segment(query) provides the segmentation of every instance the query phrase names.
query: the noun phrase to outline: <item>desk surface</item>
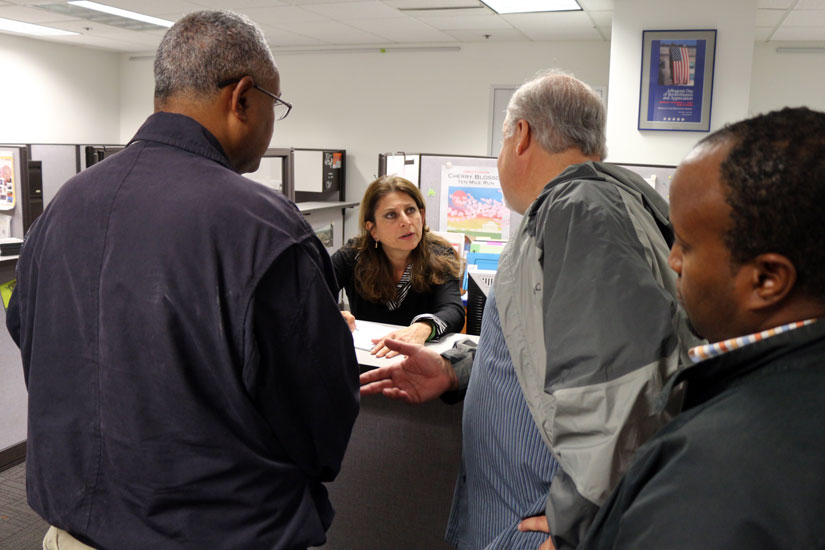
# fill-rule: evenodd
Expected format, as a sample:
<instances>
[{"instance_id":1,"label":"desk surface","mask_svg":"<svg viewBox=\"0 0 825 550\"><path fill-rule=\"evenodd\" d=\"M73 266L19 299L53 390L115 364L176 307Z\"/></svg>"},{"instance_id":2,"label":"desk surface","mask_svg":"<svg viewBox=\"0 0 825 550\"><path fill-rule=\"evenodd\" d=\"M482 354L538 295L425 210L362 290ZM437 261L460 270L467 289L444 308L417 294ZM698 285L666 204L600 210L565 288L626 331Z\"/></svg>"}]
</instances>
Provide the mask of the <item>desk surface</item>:
<instances>
[{"instance_id":1,"label":"desk surface","mask_svg":"<svg viewBox=\"0 0 825 550\"><path fill-rule=\"evenodd\" d=\"M397 356L390 358L378 358L372 355L367 351L356 347L355 349L357 358L359 365L369 368L376 368L393 364L401 360L402 356ZM474 335L469 335L461 333L452 333L443 335L438 341L426 343L426 346L440 353L453 347L454 343L465 339L469 339L478 342L479 337ZM403 327L388 324L384 324L387 328L388 333ZM370 323L374 326L378 323Z\"/></svg>"}]
</instances>

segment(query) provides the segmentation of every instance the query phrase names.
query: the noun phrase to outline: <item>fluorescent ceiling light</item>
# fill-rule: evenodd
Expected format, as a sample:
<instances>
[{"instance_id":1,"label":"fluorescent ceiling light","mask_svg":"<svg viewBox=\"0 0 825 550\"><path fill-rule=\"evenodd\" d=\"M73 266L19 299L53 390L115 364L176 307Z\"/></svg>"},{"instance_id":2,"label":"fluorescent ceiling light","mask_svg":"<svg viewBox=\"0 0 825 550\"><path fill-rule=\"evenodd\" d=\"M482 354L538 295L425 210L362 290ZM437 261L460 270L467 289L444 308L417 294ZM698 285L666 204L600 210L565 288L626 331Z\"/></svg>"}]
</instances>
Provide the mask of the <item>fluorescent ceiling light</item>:
<instances>
[{"instance_id":1,"label":"fluorescent ceiling light","mask_svg":"<svg viewBox=\"0 0 825 550\"><path fill-rule=\"evenodd\" d=\"M38 25L2 18L0 18L0 31L10 32L24 34L42 36L60 36L77 35L79 33Z\"/></svg>"},{"instance_id":2,"label":"fluorescent ceiling light","mask_svg":"<svg viewBox=\"0 0 825 550\"><path fill-rule=\"evenodd\" d=\"M173 22L166 20L138 13L102 4L96 2L81 0L83 1L69 1L68 4L118 16L136 20L168 28L172 26Z\"/></svg>"},{"instance_id":3,"label":"fluorescent ceiling light","mask_svg":"<svg viewBox=\"0 0 825 550\"><path fill-rule=\"evenodd\" d=\"M581 7L576 0L480 0L485 4L499 14L543 12L564 11L581 11Z\"/></svg>"}]
</instances>

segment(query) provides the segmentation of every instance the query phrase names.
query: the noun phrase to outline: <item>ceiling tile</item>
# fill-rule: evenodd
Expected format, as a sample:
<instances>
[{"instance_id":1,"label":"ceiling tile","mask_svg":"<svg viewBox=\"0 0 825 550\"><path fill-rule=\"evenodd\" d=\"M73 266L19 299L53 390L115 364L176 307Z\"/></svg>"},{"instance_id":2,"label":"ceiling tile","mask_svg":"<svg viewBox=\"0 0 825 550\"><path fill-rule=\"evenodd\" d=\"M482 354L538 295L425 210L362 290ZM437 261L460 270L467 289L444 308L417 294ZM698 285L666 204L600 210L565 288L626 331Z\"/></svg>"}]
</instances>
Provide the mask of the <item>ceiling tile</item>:
<instances>
[{"instance_id":1,"label":"ceiling tile","mask_svg":"<svg viewBox=\"0 0 825 550\"><path fill-rule=\"evenodd\" d=\"M340 32L342 33L325 33L316 37L323 42L328 45L336 46L341 45L369 45L374 44L379 45L383 45L387 44L387 40L383 38L360 31L352 33Z\"/></svg>"},{"instance_id":2,"label":"ceiling tile","mask_svg":"<svg viewBox=\"0 0 825 550\"><path fill-rule=\"evenodd\" d=\"M299 7L289 6L283 7L261 8L254 8L244 9L243 12L260 25L273 25L282 27L294 23L299 23L317 21L324 21L324 16Z\"/></svg>"},{"instance_id":3,"label":"ceiling tile","mask_svg":"<svg viewBox=\"0 0 825 550\"><path fill-rule=\"evenodd\" d=\"M56 39L51 41L83 47L124 52L147 52L156 50L157 44L151 45L140 42L135 42L107 37L83 35L79 36L52 37Z\"/></svg>"},{"instance_id":4,"label":"ceiling tile","mask_svg":"<svg viewBox=\"0 0 825 550\"><path fill-rule=\"evenodd\" d=\"M97 22L93 22L86 20L75 20L73 21L56 22L52 25L62 29L80 33L85 36L92 38L106 38L128 42L142 43L146 41L146 37L151 37L150 42L156 43L160 43L160 37L156 35L147 34L141 31L134 31L107 25Z\"/></svg>"},{"instance_id":5,"label":"ceiling tile","mask_svg":"<svg viewBox=\"0 0 825 550\"><path fill-rule=\"evenodd\" d=\"M788 12L786 10L772 9L757 9L756 22L757 27L769 27L778 25Z\"/></svg>"},{"instance_id":6,"label":"ceiling tile","mask_svg":"<svg viewBox=\"0 0 825 550\"><path fill-rule=\"evenodd\" d=\"M315 38L294 33L285 30L271 29L264 28L265 35L272 48L285 47L323 45L327 43Z\"/></svg>"},{"instance_id":7,"label":"ceiling tile","mask_svg":"<svg viewBox=\"0 0 825 550\"><path fill-rule=\"evenodd\" d=\"M408 16L422 19L440 17L462 17L473 16L496 15L493 11L486 7L481 7L473 8L425 10L406 9L399 12Z\"/></svg>"},{"instance_id":8,"label":"ceiling tile","mask_svg":"<svg viewBox=\"0 0 825 550\"><path fill-rule=\"evenodd\" d=\"M798 0L758 0L757 5L758 8L769 8L784 9L789 8Z\"/></svg>"},{"instance_id":9,"label":"ceiling tile","mask_svg":"<svg viewBox=\"0 0 825 550\"><path fill-rule=\"evenodd\" d=\"M608 26L604 27L600 26L598 30L605 40L609 40L611 39L612 31L612 26Z\"/></svg>"},{"instance_id":10,"label":"ceiling tile","mask_svg":"<svg viewBox=\"0 0 825 550\"><path fill-rule=\"evenodd\" d=\"M5 2L11 5L28 5L49 4L53 4L60 1L58 0L5 0Z\"/></svg>"},{"instance_id":11,"label":"ceiling tile","mask_svg":"<svg viewBox=\"0 0 825 550\"><path fill-rule=\"evenodd\" d=\"M310 35L310 33L315 34L328 32L329 33L351 32L357 30L346 24L334 21L320 19L322 20L312 21L291 22L285 30L289 30L296 33ZM275 28L284 28L279 25Z\"/></svg>"},{"instance_id":12,"label":"ceiling tile","mask_svg":"<svg viewBox=\"0 0 825 550\"><path fill-rule=\"evenodd\" d=\"M774 27L757 27L755 30L755 41L761 42L765 42L769 40L774 31Z\"/></svg>"},{"instance_id":13,"label":"ceiling tile","mask_svg":"<svg viewBox=\"0 0 825 550\"><path fill-rule=\"evenodd\" d=\"M454 41L453 37L413 18L391 18L389 19L374 19L359 21L347 21L347 24L397 43L413 42L417 43L424 42L450 42Z\"/></svg>"},{"instance_id":14,"label":"ceiling tile","mask_svg":"<svg viewBox=\"0 0 825 550\"><path fill-rule=\"evenodd\" d=\"M510 24L501 17L497 15L484 15L482 16L454 17L421 17L420 20L440 30L473 30L471 29L484 30L513 28Z\"/></svg>"},{"instance_id":15,"label":"ceiling tile","mask_svg":"<svg viewBox=\"0 0 825 550\"><path fill-rule=\"evenodd\" d=\"M384 0L384 3L391 7L400 9L407 8L430 8L453 7L465 7L472 6L485 7L477 0Z\"/></svg>"},{"instance_id":16,"label":"ceiling tile","mask_svg":"<svg viewBox=\"0 0 825 550\"><path fill-rule=\"evenodd\" d=\"M193 11L203 10L204 6L194 3L198 0L193 0L192 2L180 0L97 0L103 3L111 6L147 15L156 16L163 13L187 13ZM51 3L58 3L60 0L55 0Z\"/></svg>"},{"instance_id":17,"label":"ceiling tile","mask_svg":"<svg viewBox=\"0 0 825 550\"><path fill-rule=\"evenodd\" d=\"M305 9L336 20L352 20L375 19L383 19L395 17L406 17L403 13L378 1L362 2L328 4L307 5Z\"/></svg>"},{"instance_id":18,"label":"ceiling tile","mask_svg":"<svg viewBox=\"0 0 825 550\"><path fill-rule=\"evenodd\" d=\"M589 11L588 14L596 26L601 27L607 27L611 26L612 22L612 11Z\"/></svg>"},{"instance_id":19,"label":"ceiling tile","mask_svg":"<svg viewBox=\"0 0 825 550\"><path fill-rule=\"evenodd\" d=\"M331 0L288 0L290 4L292 4L300 6L304 6L318 4L329 4ZM337 3L351 3L360 2L364 0L336 0Z\"/></svg>"},{"instance_id":20,"label":"ceiling tile","mask_svg":"<svg viewBox=\"0 0 825 550\"><path fill-rule=\"evenodd\" d=\"M42 24L59 21L81 21L81 19L67 15L37 8L28 7L27 6L0 6L0 17L29 23Z\"/></svg>"},{"instance_id":21,"label":"ceiling tile","mask_svg":"<svg viewBox=\"0 0 825 550\"><path fill-rule=\"evenodd\" d=\"M821 27L787 27L783 25L774 34L771 38L772 41L821 41L825 40L825 28Z\"/></svg>"},{"instance_id":22,"label":"ceiling tile","mask_svg":"<svg viewBox=\"0 0 825 550\"><path fill-rule=\"evenodd\" d=\"M781 27L809 27L820 26L825 27L825 10L792 10L785 19Z\"/></svg>"},{"instance_id":23,"label":"ceiling tile","mask_svg":"<svg viewBox=\"0 0 825 550\"><path fill-rule=\"evenodd\" d=\"M275 1L269 0L192 0L192 2L205 8L214 9L230 9L234 11L242 11L243 9L260 7L279 6L284 4L283 2L276 0Z\"/></svg>"},{"instance_id":24,"label":"ceiling tile","mask_svg":"<svg viewBox=\"0 0 825 550\"><path fill-rule=\"evenodd\" d=\"M577 0L579 4L583 9L588 10L614 10L614 0Z\"/></svg>"},{"instance_id":25,"label":"ceiling tile","mask_svg":"<svg viewBox=\"0 0 825 550\"><path fill-rule=\"evenodd\" d=\"M528 14L518 14L503 16L503 18L530 38L537 41L548 40L603 40L585 12L558 12L556 13Z\"/></svg>"},{"instance_id":26,"label":"ceiling tile","mask_svg":"<svg viewBox=\"0 0 825 550\"><path fill-rule=\"evenodd\" d=\"M825 10L825 0L799 0L794 7L794 10L807 10L811 9L818 10Z\"/></svg>"},{"instance_id":27,"label":"ceiling tile","mask_svg":"<svg viewBox=\"0 0 825 550\"><path fill-rule=\"evenodd\" d=\"M448 34L460 42L483 42L506 41L529 41L529 38L519 31L515 29L499 29L494 31L458 30L447 31Z\"/></svg>"}]
</instances>

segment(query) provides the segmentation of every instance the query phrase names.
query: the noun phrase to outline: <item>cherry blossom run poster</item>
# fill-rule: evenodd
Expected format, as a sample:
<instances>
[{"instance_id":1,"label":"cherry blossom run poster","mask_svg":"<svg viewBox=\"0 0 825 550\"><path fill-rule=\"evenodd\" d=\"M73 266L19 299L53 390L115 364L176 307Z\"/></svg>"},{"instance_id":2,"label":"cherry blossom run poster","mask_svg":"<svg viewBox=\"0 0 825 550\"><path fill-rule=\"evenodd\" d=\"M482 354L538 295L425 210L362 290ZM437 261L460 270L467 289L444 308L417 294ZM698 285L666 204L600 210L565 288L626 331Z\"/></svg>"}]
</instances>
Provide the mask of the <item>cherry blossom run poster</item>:
<instances>
[{"instance_id":1,"label":"cherry blossom run poster","mask_svg":"<svg viewBox=\"0 0 825 550\"><path fill-rule=\"evenodd\" d=\"M472 236L500 240L507 240L509 236L510 211L505 204L496 168L492 167L444 165L442 169L441 180L441 190L440 227L451 232L463 233Z\"/></svg>"}]
</instances>

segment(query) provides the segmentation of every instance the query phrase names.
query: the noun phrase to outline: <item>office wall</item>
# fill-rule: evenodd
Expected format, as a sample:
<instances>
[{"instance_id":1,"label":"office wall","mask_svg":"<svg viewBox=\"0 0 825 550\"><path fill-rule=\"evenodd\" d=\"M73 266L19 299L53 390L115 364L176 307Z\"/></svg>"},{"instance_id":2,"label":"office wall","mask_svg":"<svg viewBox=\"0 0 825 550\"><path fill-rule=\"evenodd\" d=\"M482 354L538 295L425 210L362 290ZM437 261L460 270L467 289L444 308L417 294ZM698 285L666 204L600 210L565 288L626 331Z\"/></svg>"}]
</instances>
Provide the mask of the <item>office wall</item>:
<instances>
[{"instance_id":1,"label":"office wall","mask_svg":"<svg viewBox=\"0 0 825 550\"><path fill-rule=\"evenodd\" d=\"M708 134L699 132L638 131L639 93L641 68L642 34L643 30L686 29L718 29L717 37L711 119L711 130L715 130L727 122L743 119L748 112L751 72L754 47L756 0L693 0L689 2L674 0L624 0L615 4L612 31L610 83L613 92L609 94L607 131L608 161L635 163L677 164L699 139Z\"/></svg>"},{"instance_id":2,"label":"office wall","mask_svg":"<svg viewBox=\"0 0 825 550\"><path fill-rule=\"evenodd\" d=\"M377 173L377 153L393 151L485 155L489 146L491 85L518 84L543 68L558 67L571 71L594 86L607 86L609 42L544 42L540 43L495 43L463 44L458 52L329 53L276 55L282 77L283 97L295 105L288 119L276 124L272 144L278 146L347 148L347 200L359 200L365 187ZM151 58L137 59L123 56L121 139L127 140L151 111ZM355 228L351 219L346 226L350 236Z\"/></svg>"},{"instance_id":3,"label":"office wall","mask_svg":"<svg viewBox=\"0 0 825 550\"><path fill-rule=\"evenodd\" d=\"M0 66L3 70L3 83L0 87L0 143L110 143L119 140L119 93L120 83L119 54L0 34Z\"/></svg>"},{"instance_id":4,"label":"office wall","mask_svg":"<svg viewBox=\"0 0 825 550\"><path fill-rule=\"evenodd\" d=\"M757 43L754 50L753 69L750 92L749 114L753 115L766 112L788 106L806 106L825 112L825 53L777 53L776 47L793 47L816 46L822 48L822 43L817 44L794 42L774 42L772 43Z\"/></svg>"}]
</instances>

